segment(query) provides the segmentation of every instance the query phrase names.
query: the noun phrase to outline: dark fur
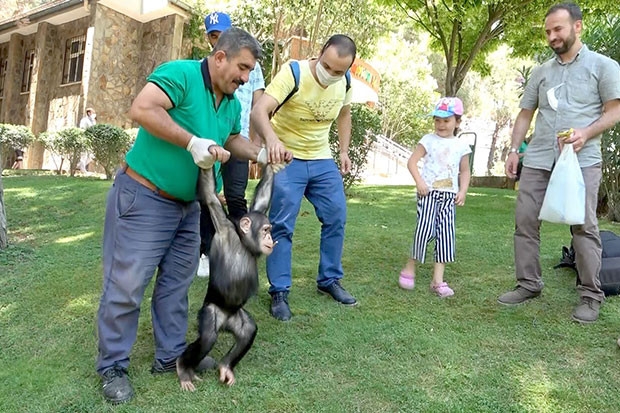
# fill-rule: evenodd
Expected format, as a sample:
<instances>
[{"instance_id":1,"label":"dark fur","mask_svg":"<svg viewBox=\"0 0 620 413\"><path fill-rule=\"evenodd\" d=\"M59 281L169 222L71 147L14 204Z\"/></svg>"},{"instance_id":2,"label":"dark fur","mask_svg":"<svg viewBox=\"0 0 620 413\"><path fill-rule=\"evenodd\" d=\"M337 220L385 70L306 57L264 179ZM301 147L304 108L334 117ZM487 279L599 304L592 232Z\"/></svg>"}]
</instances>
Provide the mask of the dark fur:
<instances>
[{"instance_id":1,"label":"dark fur","mask_svg":"<svg viewBox=\"0 0 620 413\"><path fill-rule=\"evenodd\" d=\"M196 377L194 373L203 358L208 366L213 364L208 355L216 341L220 330L228 331L235 336L235 344L219 363L220 368L229 368L231 372L251 347L257 332L256 324L248 312L242 308L251 296L257 293L258 275L257 260L261 254L261 244L260 229L269 222L266 213L270 204L274 173L268 165L263 171L263 176L256 190L250 210L245 216L251 219L251 230L246 234L240 229L239 222L233 223L227 217L216 195L212 170L202 170L199 179L199 194L208 206L216 232L214 236L209 254L210 276L207 293L202 307L199 313L199 337L191 344L177 361L177 371L182 384Z\"/></svg>"}]
</instances>

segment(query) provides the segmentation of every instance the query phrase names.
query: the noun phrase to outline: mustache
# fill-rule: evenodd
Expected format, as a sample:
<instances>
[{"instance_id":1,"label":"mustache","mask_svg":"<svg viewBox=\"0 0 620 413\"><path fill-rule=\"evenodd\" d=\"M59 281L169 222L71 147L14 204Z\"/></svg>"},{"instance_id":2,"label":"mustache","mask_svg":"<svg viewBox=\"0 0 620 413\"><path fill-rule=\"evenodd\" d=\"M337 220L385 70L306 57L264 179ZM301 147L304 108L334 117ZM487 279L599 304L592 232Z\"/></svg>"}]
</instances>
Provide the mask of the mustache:
<instances>
[{"instance_id":1,"label":"mustache","mask_svg":"<svg viewBox=\"0 0 620 413\"><path fill-rule=\"evenodd\" d=\"M235 83L239 86L241 86L245 84L245 82L244 81L240 79L236 79L235 81L234 79L234 83Z\"/></svg>"}]
</instances>

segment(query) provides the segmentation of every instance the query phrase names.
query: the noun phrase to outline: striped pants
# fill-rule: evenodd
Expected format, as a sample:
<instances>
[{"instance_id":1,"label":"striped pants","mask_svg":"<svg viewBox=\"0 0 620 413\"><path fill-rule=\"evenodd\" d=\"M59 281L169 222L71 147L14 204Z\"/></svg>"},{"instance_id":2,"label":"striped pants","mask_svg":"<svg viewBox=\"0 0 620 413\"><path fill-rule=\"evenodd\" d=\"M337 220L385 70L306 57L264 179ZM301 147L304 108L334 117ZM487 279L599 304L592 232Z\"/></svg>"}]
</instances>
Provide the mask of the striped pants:
<instances>
[{"instance_id":1,"label":"striped pants","mask_svg":"<svg viewBox=\"0 0 620 413\"><path fill-rule=\"evenodd\" d=\"M436 240L435 245L435 262L440 263L454 262L455 258L455 193L442 191L432 191L426 196L422 197L418 197L417 206L417 223L410 257L424 264L427 244L434 239Z\"/></svg>"}]
</instances>

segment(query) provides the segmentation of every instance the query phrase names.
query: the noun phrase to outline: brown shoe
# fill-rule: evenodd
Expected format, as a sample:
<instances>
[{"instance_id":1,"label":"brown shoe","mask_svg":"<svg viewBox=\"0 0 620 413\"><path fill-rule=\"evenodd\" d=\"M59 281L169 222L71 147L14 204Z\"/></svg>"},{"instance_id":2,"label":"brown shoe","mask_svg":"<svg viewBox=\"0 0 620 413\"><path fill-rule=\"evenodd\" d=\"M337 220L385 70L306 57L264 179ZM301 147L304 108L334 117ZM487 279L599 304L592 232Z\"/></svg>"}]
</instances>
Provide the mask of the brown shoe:
<instances>
[{"instance_id":1,"label":"brown shoe","mask_svg":"<svg viewBox=\"0 0 620 413\"><path fill-rule=\"evenodd\" d=\"M508 292L501 295L498 299L498 303L508 306L512 306L520 304L526 301L539 296L542 293L539 291L535 292L531 291L517 285L514 290Z\"/></svg>"},{"instance_id":2,"label":"brown shoe","mask_svg":"<svg viewBox=\"0 0 620 413\"><path fill-rule=\"evenodd\" d=\"M575 309L572 314L572 319L580 323L591 323L595 322L598 318L601 303L593 298L587 297L582 297L579 305Z\"/></svg>"}]
</instances>

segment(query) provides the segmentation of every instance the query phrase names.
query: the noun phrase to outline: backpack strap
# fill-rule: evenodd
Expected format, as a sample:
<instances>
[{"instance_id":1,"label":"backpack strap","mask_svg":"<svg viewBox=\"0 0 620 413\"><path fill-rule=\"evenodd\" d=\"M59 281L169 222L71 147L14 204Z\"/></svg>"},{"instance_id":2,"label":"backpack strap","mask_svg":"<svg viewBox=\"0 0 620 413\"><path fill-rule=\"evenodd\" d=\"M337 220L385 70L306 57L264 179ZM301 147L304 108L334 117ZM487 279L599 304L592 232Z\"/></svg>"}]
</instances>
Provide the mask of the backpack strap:
<instances>
[{"instance_id":1,"label":"backpack strap","mask_svg":"<svg viewBox=\"0 0 620 413\"><path fill-rule=\"evenodd\" d=\"M293 88L286 97L276 108L272 113L272 117L289 99L299 90L299 86L300 72L299 62L295 60L290 62L289 66L291 70L293 76L294 82L294 86Z\"/></svg>"},{"instance_id":2,"label":"backpack strap","mask_svg":"<svg viewBox=\"0 0 620 413\"><path fill-rule=\"evenodd\" d=\"M294 86L293 88L286 97L276 108L271 114L272 118L276 113L286 102L292 98L295 93L299 90L300 75L300 71L299 62L295 60L292 60L289 65L293 76L294 82ZM350 70L347 70L345 74L346 84L346 92L347 94L351 87L351 75Z\"/></svg>"}]
</instances>

